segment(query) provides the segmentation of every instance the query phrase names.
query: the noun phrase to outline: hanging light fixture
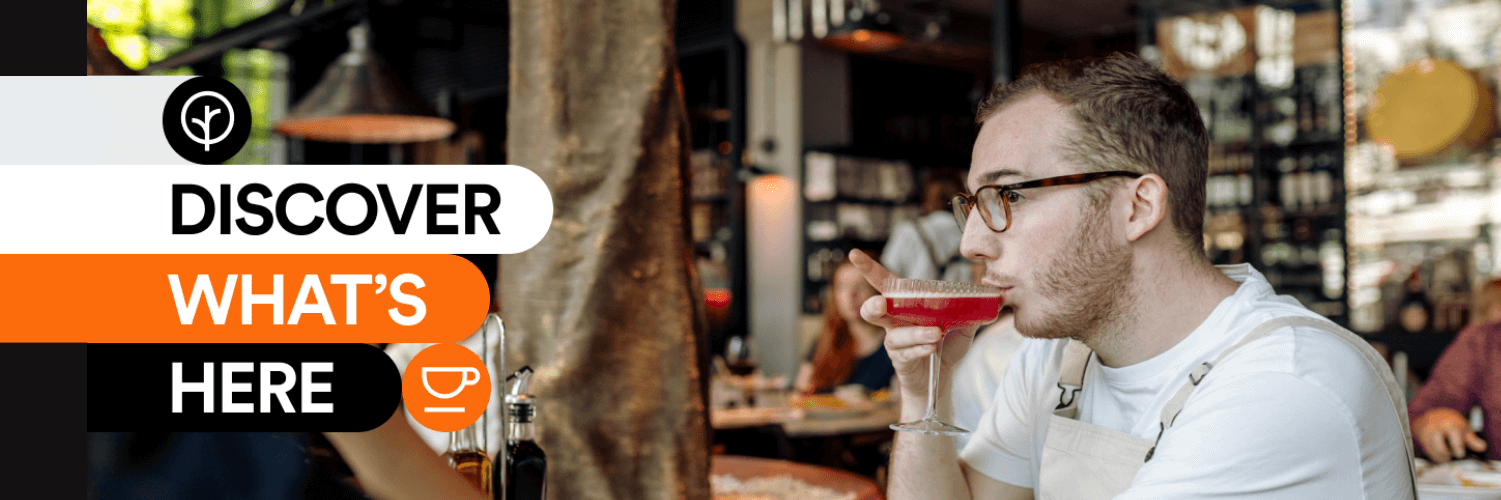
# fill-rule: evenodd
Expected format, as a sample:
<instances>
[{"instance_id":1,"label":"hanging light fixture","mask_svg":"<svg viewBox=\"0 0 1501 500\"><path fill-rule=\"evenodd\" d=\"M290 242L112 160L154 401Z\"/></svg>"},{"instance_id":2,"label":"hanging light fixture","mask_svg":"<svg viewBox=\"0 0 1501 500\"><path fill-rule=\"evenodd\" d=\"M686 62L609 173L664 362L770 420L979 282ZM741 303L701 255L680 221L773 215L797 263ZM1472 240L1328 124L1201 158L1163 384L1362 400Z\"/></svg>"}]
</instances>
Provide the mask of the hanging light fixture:
<instances>
[{"instance_id":1,"label":"hanging light fixture","mask_svg":"<svg viewBox=\"0 0 1501 500\"><path fill-rule=\"evenodd\" d=\"M440 117L418 96L401 85L400 80L369 46L369 22L363 22L349 29L349 50L330 65L317 85L274 128L279 134L306 139L330 142L365 143L400 143L429 141L449 137L456 128L452 121Z\"/></svg>"},{"instance_id":2,"label":"hanging light fixture","mask_svg":"<svg viewBox=\"0 0 1501 500\"><path fill-rule=\"evenodd\" d=\"M848 21L838 25L820 42L836 49L852 52L880 52L893 49L906 43L907 39L896 28L889 13L880 9L876 0L856 0L849 12Z\"/></svg>"}]
</instances>

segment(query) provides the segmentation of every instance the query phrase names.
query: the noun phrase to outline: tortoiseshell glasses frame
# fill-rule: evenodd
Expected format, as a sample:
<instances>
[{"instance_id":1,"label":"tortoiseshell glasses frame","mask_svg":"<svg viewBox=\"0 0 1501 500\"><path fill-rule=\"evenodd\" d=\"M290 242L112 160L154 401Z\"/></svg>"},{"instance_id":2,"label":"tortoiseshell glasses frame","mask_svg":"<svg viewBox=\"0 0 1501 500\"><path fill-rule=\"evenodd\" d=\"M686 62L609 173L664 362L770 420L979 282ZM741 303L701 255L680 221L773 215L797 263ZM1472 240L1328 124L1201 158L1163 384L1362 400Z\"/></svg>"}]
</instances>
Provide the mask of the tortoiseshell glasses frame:
<instances>
[{"instance_id":1,"label":"tortoiseshell glasses frame","mask_svg":"<svg viewBox=\"0 0 1501 500\"><path fill-rule=\"evenodd\" d=\"M1043 187L1082 184L1106 178L1119 176L1138 178L1144 173L1127 171L1102 171L1053 177L1002 185L988 185L980 187L975 194L960 193L951 197L951 205L955 218L961 228L965 227L969 212L978 206L981 218L992 231L1005 232L1011 224L1011 203L1019 201L1010 199L1018 195L1016 190ZM995 223L998 216L1003 218L1004 224L998 228Z\"/></svg>"}]
</instances>

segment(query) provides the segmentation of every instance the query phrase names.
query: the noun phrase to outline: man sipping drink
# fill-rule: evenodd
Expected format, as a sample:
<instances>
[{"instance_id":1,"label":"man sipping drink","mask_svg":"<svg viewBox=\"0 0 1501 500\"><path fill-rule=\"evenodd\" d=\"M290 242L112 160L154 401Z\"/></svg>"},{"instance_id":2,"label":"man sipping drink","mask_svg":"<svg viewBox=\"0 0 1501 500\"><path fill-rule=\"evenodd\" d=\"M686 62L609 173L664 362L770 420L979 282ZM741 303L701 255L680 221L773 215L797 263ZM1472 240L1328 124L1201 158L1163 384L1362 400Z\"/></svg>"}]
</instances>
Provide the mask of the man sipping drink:
<instances>
[{"instance_id":1,"label":"man sipping drink","mask_svg":"<svg viewBox=\"0 0 1501 500\"><path fill-rule=\"evenodd\" d=\"M1364 341L1275 291L1250 265L1212 266L1202 250L1208 138L1199 111L1182 86L1134 55L1117 55L1101 60L1057 62L1029 68L1019 80L993 88L978 110L979 132L967 181L969 192L954 196L955 217L963 229L962 254L985 263L984 283L1001 287L1019 332L1028 337L1001 377L994 401L961 451L950 437L898 432L890 478L890 498L1082 499L1261 498L1415 498L1404 403L1385 364ZM942 346L941 385L969 347L974 331L908 326L887 313L885 300L877 296L864 304L862 316L888 330L885 342L899 376L904 422L921 417L927 401L928 355ZM850 257L878 290L890 273L861 253Z\"/></svg>"}]
</instances>

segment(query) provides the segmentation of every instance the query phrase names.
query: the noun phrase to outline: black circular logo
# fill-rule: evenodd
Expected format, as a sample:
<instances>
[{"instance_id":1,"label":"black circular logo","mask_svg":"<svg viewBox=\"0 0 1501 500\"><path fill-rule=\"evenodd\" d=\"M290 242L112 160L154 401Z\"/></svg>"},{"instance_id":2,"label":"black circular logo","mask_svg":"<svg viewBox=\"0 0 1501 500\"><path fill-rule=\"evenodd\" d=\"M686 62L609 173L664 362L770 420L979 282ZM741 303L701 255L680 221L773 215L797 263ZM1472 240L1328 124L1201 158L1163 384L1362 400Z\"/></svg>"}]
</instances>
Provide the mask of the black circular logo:
<instances>
[{"instance_id":1,"label":"black circular logo","mask_svg":"<svg viewBox=\"0 0 1501 500\"><path fill-rule=\"evenodd\" d=\"M163 131L169 144L183 158L198 164L220 164L237 154L248 139L252 121L251 113L247 100L237 87L224 79L213 77L195 77L180 84L167 99L162 118Z\"/></svg>"}]
</instances>

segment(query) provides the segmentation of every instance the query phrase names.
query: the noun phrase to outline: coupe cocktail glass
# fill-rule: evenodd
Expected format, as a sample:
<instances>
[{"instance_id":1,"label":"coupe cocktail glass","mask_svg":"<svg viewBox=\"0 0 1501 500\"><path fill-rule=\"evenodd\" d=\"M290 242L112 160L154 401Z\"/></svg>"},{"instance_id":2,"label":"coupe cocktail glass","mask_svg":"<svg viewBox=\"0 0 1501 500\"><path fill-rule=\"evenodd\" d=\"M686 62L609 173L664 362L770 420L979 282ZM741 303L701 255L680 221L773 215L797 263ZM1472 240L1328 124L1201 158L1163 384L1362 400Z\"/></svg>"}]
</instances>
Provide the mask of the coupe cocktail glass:
<instances>
[{"instance_id":1,"label":"coupe cocktail glass","mask_svg":"<svg viewBox=\"0 0 1501 500\"><path fill-rule=\"evenodd\" d=\"M980 284L927 280L893 279L886 280L883 295L886 302L887 315L912 325L938 327L945 332L972 327L991 322L997 318L1002 302L1001 290L997 287ZM929 394L926 415L922 420L890 425L894 430L939 435L962 435L970 431L939 420L936 414L937 401L935 396L939 381L942 339L930 357L928 389Z\"/></svg>"}]
</instances>

